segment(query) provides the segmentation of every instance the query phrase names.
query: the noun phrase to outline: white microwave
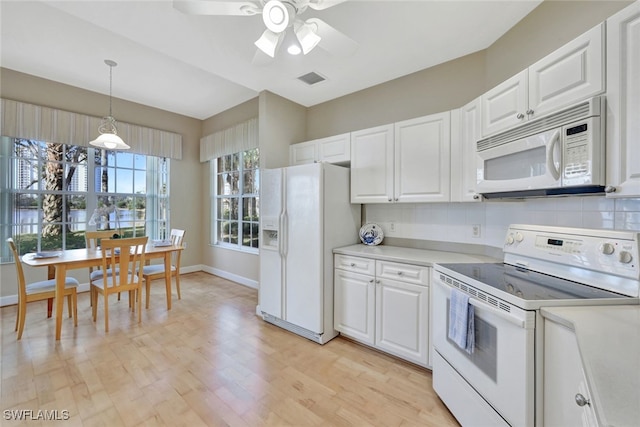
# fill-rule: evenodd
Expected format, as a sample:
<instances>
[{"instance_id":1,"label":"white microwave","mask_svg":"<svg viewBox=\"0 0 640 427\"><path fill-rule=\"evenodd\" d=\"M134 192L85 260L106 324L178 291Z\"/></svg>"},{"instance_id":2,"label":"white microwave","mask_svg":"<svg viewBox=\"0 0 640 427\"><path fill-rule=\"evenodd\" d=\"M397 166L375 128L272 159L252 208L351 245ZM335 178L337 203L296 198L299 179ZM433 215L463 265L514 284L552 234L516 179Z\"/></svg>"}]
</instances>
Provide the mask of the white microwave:
<instances>
[{"instance_id":1,"label":"white microwave","mask_svg":"<svg viewBox=\"0 0 640 427\"><path fill-rule=\"evenodd\" d=\"M477 141L477 192L488 198L549 196L554 195L603 193L605 181L605 142L604 138L605 124L605 112L604 97L595 97L556 113L528 122L503 133Z\"/></svg>"}]
</instances>

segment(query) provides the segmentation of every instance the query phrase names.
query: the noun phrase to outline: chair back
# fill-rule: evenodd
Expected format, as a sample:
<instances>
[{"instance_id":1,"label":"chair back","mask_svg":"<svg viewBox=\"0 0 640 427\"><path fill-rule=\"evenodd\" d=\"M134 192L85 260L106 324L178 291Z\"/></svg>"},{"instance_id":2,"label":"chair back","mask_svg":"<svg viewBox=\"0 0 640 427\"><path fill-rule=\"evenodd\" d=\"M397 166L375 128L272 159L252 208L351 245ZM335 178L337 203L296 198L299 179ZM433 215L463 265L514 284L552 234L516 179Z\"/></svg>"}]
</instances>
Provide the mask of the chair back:
<instances>
[{"instance_id":1,"label":"chair back","mask_svg":"<svg viewBox=\"0 0 640 427\"><path fill-rule=\"evenodd\" d=\"M185 230L177 229L171 229L170 236L170 240L173 246L182 246L185 234ZM179 267L182 251L174 251L178 253L175 256L175 265Z\"/></svg>"},{"instance_id":2,"label":"chair back","mask_svg":"<svg viewBox=\"0 0 640 427\"><path fill-rule=\"evenodd\" d=\"M17 272L18 286L18 296L19 300L26 300L26 283L22 264L21 259L14 241L12 238L8 238L7 241L12 252L15 262Z\"/></svg>"},{"instance_id":3,"label":"chair back","mask_svg":"<svg viewBox=\"0 0 640 427\"><path fill-rule=\"evenodd\" d=\"M148 237L144 237L117 239L101 239L102 261L102 270L107 272L110 268L114 273L104 278L105 282L105 291L108 286L114 292L126 291L138 287L142 282L142 272L145 259L145 253Z\"/></svg>"},{"instance_id":4,"label":"chair back","mask_svg":"<svg viewBox=\"0 0 640 427\"><path fill-rule=\"evenodd\" d=\"M86 248L90 249L94 249L98 247L102 239L107 239L112 238L114 234L119 234L118 230L103 230L99 231L85 231L85 238Z\"/></svg>"}]
</instances>

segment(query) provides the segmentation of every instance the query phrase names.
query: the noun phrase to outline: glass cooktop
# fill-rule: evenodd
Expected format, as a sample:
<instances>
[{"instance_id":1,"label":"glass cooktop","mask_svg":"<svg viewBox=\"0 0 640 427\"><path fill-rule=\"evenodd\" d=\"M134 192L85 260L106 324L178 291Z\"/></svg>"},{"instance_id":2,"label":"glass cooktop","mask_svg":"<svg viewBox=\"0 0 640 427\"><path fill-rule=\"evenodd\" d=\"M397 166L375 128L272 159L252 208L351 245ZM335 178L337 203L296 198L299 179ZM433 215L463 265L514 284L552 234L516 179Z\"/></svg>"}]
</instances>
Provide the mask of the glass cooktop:
<instances>
[{"instance_id":1,"label":"glass cooktop","mask_svg":"<svg viewBox=\"0 0 640 427\"><path fill-rule=\"evenodd\" d=\"M467 263L465 264L440 264L440 266L502 292L523 300L532 301L570 300L630 298L627 296L589 286L576 282L544 274L502 263ZM466 281L467 284L473 286L472 281ZM465 281L462 277L458 280Z\"/></svg>"}]
</instances>

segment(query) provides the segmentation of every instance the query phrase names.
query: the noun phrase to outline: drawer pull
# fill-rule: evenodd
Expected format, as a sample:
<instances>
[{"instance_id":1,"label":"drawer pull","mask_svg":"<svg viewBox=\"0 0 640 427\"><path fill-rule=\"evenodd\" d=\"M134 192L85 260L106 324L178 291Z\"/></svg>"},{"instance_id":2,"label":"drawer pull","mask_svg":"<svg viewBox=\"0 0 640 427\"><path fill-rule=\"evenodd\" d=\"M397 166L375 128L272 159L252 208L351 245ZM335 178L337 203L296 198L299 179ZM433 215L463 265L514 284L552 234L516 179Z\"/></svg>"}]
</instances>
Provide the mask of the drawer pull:
<instances>
[{"instance_id":1,"label":"drawer pull","mask_svg":"<svg viewBox=\"0 0 640 427\"><path fill-rule=\"evenodd\" d=\"M357 265L355 263L351 263L350 265L351 267L355 267Z\"/></svg>"},{"instance_id":2,"label":"drawer pull","mask_svg":"<svg viewBox=\"0 0 640 427\"><path fill-rule=\"evenodd\" d=\"M402 271L398 271L397 274L397 275L402 276L403 274L403 272Z\"/></svg>"}]
</instances>

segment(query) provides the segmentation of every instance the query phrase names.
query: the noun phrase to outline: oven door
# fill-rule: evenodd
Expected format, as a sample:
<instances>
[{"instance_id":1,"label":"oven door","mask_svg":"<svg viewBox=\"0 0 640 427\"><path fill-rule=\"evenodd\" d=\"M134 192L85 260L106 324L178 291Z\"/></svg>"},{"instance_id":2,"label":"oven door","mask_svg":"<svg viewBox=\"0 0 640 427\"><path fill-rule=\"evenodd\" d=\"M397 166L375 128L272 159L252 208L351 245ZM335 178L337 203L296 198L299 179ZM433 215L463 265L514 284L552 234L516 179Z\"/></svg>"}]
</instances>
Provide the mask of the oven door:
<instances>
[{"instance_id":1,"label":"oven door","mask_svg":"<svg viewBox=\"0 0 640 427\"><path fill-rule=\"evenodd\" d=\"M434 363L433 371L434 388L461 423L471 419L476 423L480 421L477 417L479 413L490 413L491 407L511 426L534 426L534 402L535 394L534 351L535 313L510 306L508 312L488 304L474 297L470 297L470 303L474 305L475 317L475 350L470 354L461 349L447 337L451 287L440 280L438 274L434 277L433 296L433 327L435 358L441 355L440 365L444 369L438 370L438 363ZM441 387L449 391L444 398L437 390ZM457 401L468 395L466 404ZM456 414L456 407L463 413ZM457 389L451 384L459 384ZM490 422L489 418L485 416L485 421Z\"/></svg>"},{"instance_id":2,"label":"oven door","mask_svg":"<svg viewBox=\"0 0 640 427\"><path fill-rule=\"evenodd\" d=\"M482 150L477 151L477 192L486 193L556 188L561 186L562 129L558 128Z\"/></svg>"}]
</instances>

